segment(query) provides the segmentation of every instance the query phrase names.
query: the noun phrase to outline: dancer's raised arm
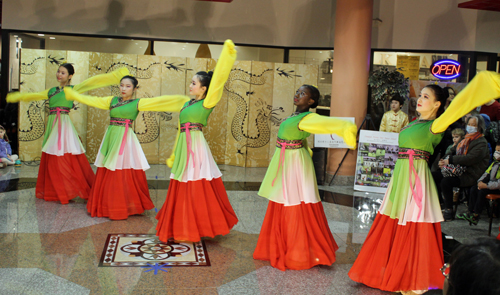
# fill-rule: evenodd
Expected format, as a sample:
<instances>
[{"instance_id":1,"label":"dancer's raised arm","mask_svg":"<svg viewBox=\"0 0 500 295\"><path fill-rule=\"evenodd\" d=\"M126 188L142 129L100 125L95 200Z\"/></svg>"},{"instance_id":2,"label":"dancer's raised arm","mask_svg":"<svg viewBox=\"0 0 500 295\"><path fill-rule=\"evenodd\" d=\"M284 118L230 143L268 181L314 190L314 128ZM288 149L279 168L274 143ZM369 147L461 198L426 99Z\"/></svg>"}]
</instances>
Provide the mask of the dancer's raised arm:
<instances>
[{"instance_id":1,"label":"dancer's raised arm","mask_svg":"<svg viewBox=\"0 0 500 295\"><path fill-rule=\"evenodd\" d=\"M91 77L76 85L72 88L80 94L91 90L109 86L119 84L121 79L125 76L130 75L129 70L125 67L123 67L114 71L110 73L102 74Z\"/></svg>"},{"instance_id":2,"label":"dancer's raised arm","mask_svg":"<svg viewBox=\"0 0 500 295\"><path fill-rule=\"evenodd\" d=\"M228 79L230 73L233 65L236 59L237 53L234 43L230 40L226 40L222 51L215 68L206 97L203 103L204 107L209 109L215 107L220 100L222 96L225 84Z\"/></svg>"},{"instance_id":3,"label":"dancer's raised arm","mask_svg":"<svg viewBox=\"0 0 500 295\"><path fill-rule=\"evenodd\" d=\"M468 84L453 100L445 112L434 121L431 127L431 131L434 133L439 133L443 132L452 124L475 108L484 104L494 99L500 98L500 74L488 71L482 71L477 74Z\"/></svg>"}]
</instances>

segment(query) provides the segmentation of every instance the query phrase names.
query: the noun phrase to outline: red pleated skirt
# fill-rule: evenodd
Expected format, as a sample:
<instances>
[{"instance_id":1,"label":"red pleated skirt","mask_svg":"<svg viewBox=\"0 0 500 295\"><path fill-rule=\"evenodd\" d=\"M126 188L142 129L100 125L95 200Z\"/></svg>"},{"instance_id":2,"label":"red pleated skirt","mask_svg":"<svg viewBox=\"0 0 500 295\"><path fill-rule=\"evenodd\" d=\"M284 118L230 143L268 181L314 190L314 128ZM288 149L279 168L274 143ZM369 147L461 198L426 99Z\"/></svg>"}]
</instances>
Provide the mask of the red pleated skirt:
<instances>
[{"instance_id":1,"label":"red pleated skirt","mask_svg":"<svg viewBox=\"0 0 500 295\"><path fill-rule=\"evenodd\" d=\"M67 204L72 199L78 197L84 199L88 199L91 188L95 180L95 176L85 155L85 154L74 155L69 153L59 156L49 154L42 152L36 188L36 197L48 201L58 201L62 204Z\"/></svg>"},{"instance_id":2,"label":"red pleated skirt","mask_svg":"<svg viewBox=\"0 0 500 295\"><path fill-rule=\"evenodd\" d=\"M285 206L281 204L270 201L268 207L258 240L257 246L253 255L254 259L270 261L272 266L283 271L287 269L297 270L308 269L316 265L330 265L334 263L336 259L335 252L338 248L328 225L321 202L315 203L303 203L293 206Z\"/></svg>"},{"instance_id":3,"label":"red pleated skirt","mask_svg":"<svg viewBox=\"0 0 500 295\"><path fill-rule=\"evenodd\" d=\"M97 171L95 184L92 188L87 205L87 211L94 217L106 217L115 220L127 219L129 215L140 214L147 210L153 209L154 205L150 197L146 176L143 170L126 169L113 171L105 168L99 167Z\"/></svg>"},{"instance_id":4,"label":"red pleated skirt","mask_svg":"<svg viewBox=\"0 0 500 295\"><path fill-rule=\"evenodd\" d=\"M370 287L392 292L418 290L443 289L444 277L440 270L444 263L441 228L440 223L423 223L409 222L405 225L398 225L398 220L382 214L378 213L368 235L356 260L349 273L350 279L364 284Z\"/></svg>"},{"instance_id":5,"label":"red pleated skirt","mask_svg":"<svg viewBox=\"0 0 500 295\"><path fill-rule=\"evenodd\" d=\"M230 203L221 178L216 178L209 181L204 179L195 181L181 182L171 179L165 202L156 217L158 221L156 234L161 241L166 241L171 238L181 241L200 241L201 237L213 237L228 234L232 228L238 221L238 219Z\"/></svg>"}]
</instances>

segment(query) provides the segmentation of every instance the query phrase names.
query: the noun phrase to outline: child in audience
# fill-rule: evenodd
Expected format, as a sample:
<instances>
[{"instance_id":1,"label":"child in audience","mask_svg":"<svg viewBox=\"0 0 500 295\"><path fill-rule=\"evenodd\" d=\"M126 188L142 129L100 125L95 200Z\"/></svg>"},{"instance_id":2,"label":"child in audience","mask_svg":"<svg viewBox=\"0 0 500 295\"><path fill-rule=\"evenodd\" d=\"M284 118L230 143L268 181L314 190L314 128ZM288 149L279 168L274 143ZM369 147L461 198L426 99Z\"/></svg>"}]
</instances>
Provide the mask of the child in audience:
<instances>
[{"instance_id":1,"label":"child in audience","mask_svg":"<svg viewBox=\"0 0 500 295\"><path fill-rule=\"evenodd\" d=\"M5 164L10 165L14 165L18 157L17 155L13 155L11 147L9 143L9 140L4 127L0 125L0 155L1 163L5 165Z\"/></svg>"},{"instance_id":2,"label":"child in audience","mask_svg":"<svg viewBox=\"0 0 500 295\"><path fill-rule=\"evenodd\" d=\"M457 146L460 141L464 139L465 135L465 134L464 130L460 128L457 128L453 130L452 131L453 144L449 145L447 149L446 150L445 155L454 155L456 151L456 149L452 149L452 148Z\"/></svg>"}]
</instances>

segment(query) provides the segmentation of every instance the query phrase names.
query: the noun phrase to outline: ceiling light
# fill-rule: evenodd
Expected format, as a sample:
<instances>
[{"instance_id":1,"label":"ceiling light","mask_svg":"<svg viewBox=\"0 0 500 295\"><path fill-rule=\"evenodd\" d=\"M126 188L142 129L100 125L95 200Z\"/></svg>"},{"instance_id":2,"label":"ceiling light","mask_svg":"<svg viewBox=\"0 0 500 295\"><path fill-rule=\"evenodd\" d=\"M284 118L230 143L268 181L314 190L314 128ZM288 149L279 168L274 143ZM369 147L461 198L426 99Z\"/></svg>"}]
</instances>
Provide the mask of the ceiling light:
<instances>
[{"instance_id":1,"label":"ceiling light","mask_svg":"<svg viewBox=\"0 0 500 295\"><path fill-rule=\"evenodd\" d=\"M54 37L50 37L51 40L57 39Z\"/></svg>"},{"instance_id":2,"label":"ceiling light","mask_svg":"<svg viewBox=\"0 0 500 295\"><path fill-rule=\"evenodd\" d=\"M43 34L38 34L38 36L46 36Z\"/></svg>"}]
</instances>

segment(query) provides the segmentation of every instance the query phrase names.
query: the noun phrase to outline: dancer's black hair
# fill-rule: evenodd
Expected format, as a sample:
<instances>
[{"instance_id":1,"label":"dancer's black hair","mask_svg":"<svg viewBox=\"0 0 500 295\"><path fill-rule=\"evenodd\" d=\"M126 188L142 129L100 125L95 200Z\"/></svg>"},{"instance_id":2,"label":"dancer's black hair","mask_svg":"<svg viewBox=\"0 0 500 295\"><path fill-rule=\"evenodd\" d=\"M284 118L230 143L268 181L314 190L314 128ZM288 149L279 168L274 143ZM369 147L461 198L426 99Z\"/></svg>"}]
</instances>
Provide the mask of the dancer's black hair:
<instances>
[{"instance_id":1,"label":"dancer's black hair","mask_svg":"<svg viewBox=\"0 0 500 295\"><path fill-rule=\"evenodd\" d=\"M435 84L431 84L426 86L423 88L428 88L432 90L435 96L437 101L441 103L439 108L437 112L437 116L435 117L438 117L444 112L446 104L447 99L449 95L448 91L446 91L441 87Z\"/></svg>"},{"instance_id":2,"label":"dancer's black hair","mask_svg":"<svg viewBox=\"0 0 500 295\"><path fill-rule=\"evenodd\" d=\"M213 71L204 72L206 71L200 71L195 74L198 78L201 87L206 87L206 89L204 94L205 96L208 92L208 91L213 74Z\"/></svg>"},{"instance_id":3,"label":"dancer's black hair","mask_svg":"<svg viewBox=\"0 0 500 295\"><path fill-rule=\"evenodd\" d=\"M69 76L74 75L75 71L73 65L70 63L64 63L59 66L62 67L63 67L67 69Z\"/></svg>"},{"instance_id":4,"label":"dancer's black hair","mask_svg":"<svg viewBox=\"0 0 500 295\"><path fill-rule=\"evenodd\" d=\"M310 91L311 97L314 101L314 103L309 107L311 108L315 108L317 107L319 103L320 93L317 87L316 87L312 85L305 84L301 86L308 88L307 89Z\"/></svg>"},{"instance_id":5,"label":"dancer's black hair","mask_svg":"<svg viewBox=\"0 0 500 295\"><path fill-rule=\"evenodd\" d=\"M131 80L131 81L134 86L134 88L137 88L138 84L138 80L134 77L129 75L125 76L120 80L120 82L124 80L124 79L128 79Z\"/></svg>"}]
</instances>

